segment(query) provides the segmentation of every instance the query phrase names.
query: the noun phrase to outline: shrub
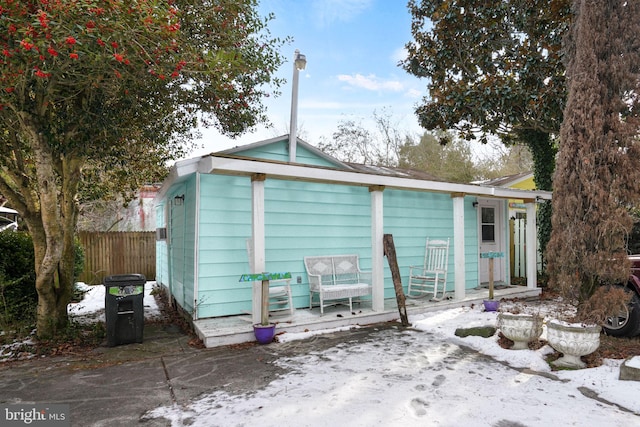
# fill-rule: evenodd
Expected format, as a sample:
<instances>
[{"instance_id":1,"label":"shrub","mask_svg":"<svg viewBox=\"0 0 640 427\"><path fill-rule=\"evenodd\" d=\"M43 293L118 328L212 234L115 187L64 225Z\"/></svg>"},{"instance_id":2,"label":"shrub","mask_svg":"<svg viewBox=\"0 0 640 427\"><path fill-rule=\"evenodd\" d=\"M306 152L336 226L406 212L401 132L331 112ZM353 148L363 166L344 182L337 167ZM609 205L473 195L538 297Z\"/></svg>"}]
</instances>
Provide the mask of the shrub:
<instances>
[{"instance_id":1,"label":"shrub","mask_svg":"<svg viewBox=\"0 0 640 427\"><path fill-rule=\"evenodd\" d=\"M11 255L0 258L0 325L6 326L17 322L26 323L31 323L35 321L37 302L37 293L35 285L36 276L35 271L33 241L27 232L0 231L0 253ZM77 240L75 246L74 273L74 281L83 271L85 259L84 249ZM80 300L83 295L76 295Z\"/></svg>"},{"instance_id":2,"label":"shrub","mask_svg":"<svg viewBox=\"0 0 640 427\"><path fill-rule=\"evenodd\" d=\"M74 242L75 251L74 254L74 268L73 272L74 276L74 283L75 283L84 270L85 258L85 254L84 249L80 243L80 241L76 238Z\"/></svg>"},{"instance_id":3,"label":"shrub","mask_svg":"<svg viewBox=\"0 0 640 427\"><path fill-rule=\"evenodd\" d=\"M0 324L4 325L19 322L34 322L37 303L37 294L35 286L35 274L33 245L31 237L25 232L0 231L0 253L5 254L0 260Z\"/></svg>"}]
</instances>

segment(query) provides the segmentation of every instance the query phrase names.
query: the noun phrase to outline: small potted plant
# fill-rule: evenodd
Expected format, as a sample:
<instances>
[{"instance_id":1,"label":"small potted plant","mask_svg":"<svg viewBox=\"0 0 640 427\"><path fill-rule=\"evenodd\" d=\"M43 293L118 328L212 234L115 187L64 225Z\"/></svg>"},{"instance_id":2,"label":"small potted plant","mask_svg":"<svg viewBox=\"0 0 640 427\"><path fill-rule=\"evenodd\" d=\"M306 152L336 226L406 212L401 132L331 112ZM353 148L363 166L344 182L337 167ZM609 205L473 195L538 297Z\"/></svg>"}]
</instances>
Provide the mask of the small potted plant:
<instances>
[{"instance_id":1,"label":"small potted plant","mask_svg":"<svg viewBox=\"0 0 640 427\"><path fill-rule=\"evenodd\" d=\"M270 276L265 274L262 278L261 295L262 302L261 303L261 322L253 325L254 334L259 344L267 344L272 342L275 335L275 323L269 323L269 282Z\"/></svg>"},{"instance_id":2,"label":"small potted plant","mask_svg":"<svg viewBox=\"0 0 640 427\"><path fill-rule=\"evenodd\" d=\"M275 335L275 331L276 323L263 322L253 325L254 334L258 343L263 344L267 344L272 342Z\"/></svg>"},{"instance_id":3,"label":"small potted plant","mask_svg":"<svg viewBox=\"0 0 640 427\"><path fill-rule=\"evenodd\" d=\"M240 282L261 282L261 305L260 322L253 325L254 334L257 341L261 344L267 344L272 342L275 335L276 323L269 323L269 281L272 280L287 278L291 278L290 273L253 273L241 275Z\"/></svg>"}]
</instances>

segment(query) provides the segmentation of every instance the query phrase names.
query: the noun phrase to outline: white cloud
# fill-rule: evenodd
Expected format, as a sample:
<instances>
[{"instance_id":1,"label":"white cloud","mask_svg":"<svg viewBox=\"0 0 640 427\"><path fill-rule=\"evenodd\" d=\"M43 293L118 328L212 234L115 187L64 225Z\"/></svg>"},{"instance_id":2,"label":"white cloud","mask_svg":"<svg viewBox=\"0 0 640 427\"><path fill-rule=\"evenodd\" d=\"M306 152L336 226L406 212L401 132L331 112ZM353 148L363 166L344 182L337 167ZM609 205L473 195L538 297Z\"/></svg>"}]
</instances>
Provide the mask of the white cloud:
<instances>
[{"instance_id":1,"label":"white cloud","mask_svg":"<svg viewBox=\"0 0 640 427\"><path fill-rule=\"evenodd\" d=\"M405 60L406 59L408 54L406 49L403 45L403 47L396 49L393 53L392 51L391 59L394 65L396 65L400 62Z\"/></svg>"},{"instance_id":2,"label":"white cloud","mask_svg":"<svg viewBox=\"0 0 640 427\"><path fill-rule=\"evenodd\" d=\"M299 102L300 109L330 110L334 110L341 109L345 108L345 104L341 102L331 101L324 101L310 100L304 99Z\"/></svg>"},{"instance_id":3,"label":"white cloud","mask_svg":"<svg viewBox=\"0 0 640 427\"><path fill-rule=\"evenodd\" d=\"M313 13L320 27L328 26L337 21L342 22L348 22L372 5L372 0L315 0L312 7Z\"/></svg>"},{"instance_id":4,"label":"white cloud","mask_svg":"<svg viewBox=\"0 0 640 427\"><path fill-rule=\"evenodd\" d=\"M405 93L406 97L411 98L421 98L423 93L416 89L410 89Z\"/></svg>"},{"instance_id":5,"label":"white cloud","mask_svg":"<svg viewBox=\"0 0 640 427\"><path fill-rule=\"evenodd\" d=\"M396 80L388 80L386 81L377 77L373 73L366 76L360 74L350 75L341 74L337 76L339 81L344 82L353 87L362 88L373 91L389 91L398 92L403 90L403 84Z\"/></svg>"}]
</instances>

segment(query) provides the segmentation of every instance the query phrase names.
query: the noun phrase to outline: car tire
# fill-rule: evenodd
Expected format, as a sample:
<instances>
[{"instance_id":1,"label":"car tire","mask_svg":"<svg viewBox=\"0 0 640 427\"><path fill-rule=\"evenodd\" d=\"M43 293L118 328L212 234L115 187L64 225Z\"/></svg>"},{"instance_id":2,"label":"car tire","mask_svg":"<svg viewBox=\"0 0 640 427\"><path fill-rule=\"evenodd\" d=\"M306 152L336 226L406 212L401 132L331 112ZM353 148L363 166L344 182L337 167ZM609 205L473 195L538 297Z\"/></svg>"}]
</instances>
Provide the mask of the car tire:
<instances>
[{"instance_id":1,"label":"car tire","mask_svg":"<svg viewBox=\"0 0 640 427\"><path fill-rule=\"evenodd\" d=\"M640 334L640 297L633 291L633 296L625 313L621 313L615 318L609 318L604 325L603 328L606 334L615 337L633 337Z\"/></svg>"}]
</instances>

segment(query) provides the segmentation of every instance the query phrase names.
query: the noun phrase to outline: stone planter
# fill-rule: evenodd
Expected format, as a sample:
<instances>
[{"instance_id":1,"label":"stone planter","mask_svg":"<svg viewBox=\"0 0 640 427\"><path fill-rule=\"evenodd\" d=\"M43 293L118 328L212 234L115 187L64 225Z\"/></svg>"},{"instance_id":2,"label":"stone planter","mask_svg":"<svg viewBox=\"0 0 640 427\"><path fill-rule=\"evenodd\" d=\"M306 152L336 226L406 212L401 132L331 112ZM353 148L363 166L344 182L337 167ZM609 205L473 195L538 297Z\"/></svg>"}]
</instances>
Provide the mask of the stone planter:
<instances>
[{"instance_id":1,"label":"stone planter","mask_svg":"<svg viewBox=\"0 0 640 427\"><path fill-rule=\"evenodd\" d=\"M498 316L498 327L501 331L503 335L514 342L512 349L517 350L528 349L528 343L538 339L542 333L543 329L543 320L542 316L523 314L500 313Z\"/></svg>"},{"instance_id":2,"label":"stone planter","mask_svg":"<svg viewBox=\"0 0 640 427\"><path fill-rule=\"evenodd\" d=\"M600 340L601 327L597 325L568 324L557 321L551 321L547 323L547 340L550 346L564 355L560 358L551 364L555 366L573 368L583 368L587 366L579 357L593 353L599 346Z\"/></svg>"}]
</instances>

